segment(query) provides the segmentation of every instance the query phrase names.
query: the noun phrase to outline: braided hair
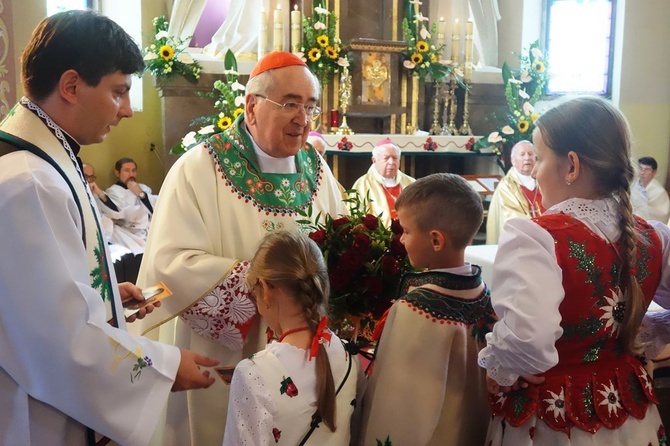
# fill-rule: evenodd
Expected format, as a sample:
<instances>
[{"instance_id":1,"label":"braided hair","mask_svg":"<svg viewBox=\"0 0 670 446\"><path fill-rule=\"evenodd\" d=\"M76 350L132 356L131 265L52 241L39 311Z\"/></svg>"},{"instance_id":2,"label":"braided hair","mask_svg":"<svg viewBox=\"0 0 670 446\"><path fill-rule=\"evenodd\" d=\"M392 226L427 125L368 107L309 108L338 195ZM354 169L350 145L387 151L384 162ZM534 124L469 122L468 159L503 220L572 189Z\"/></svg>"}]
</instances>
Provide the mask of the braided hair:
<instances>
[{"instance_id":1,"label":"braided hair","mask_svg":"<svg viewBox=\"0 0 670 446\"><path fill-rule=\"evenodd\" d=\"M631 203L631 186L634 176L634 167L631 161L630 134L628 123L622 113L610 102L599 97L581 96L567 101L551 109L542 115L536 123L547 146L559 157L564 158L571 151L577 153L582 164L593 176L598 193L603 197L610 196L618 197L621 218L620 223L621 235L619 241L621 248L619 255L621 262L619 285L622 291L626 303L624 319L618 337L623 347L630 353L636 353L635 340L645 309L644 295L634 273L637 256L637 242L639 235L635 230L636 225Z\"/></svg>"},{"instance_id":2,"label":"braided hair","mask_svg":"<svg viewBox=\"0 0 670 446\"><path fill-rule=\"evenodd\" d=\"M251 285L261 278L276 286L283 287L293 297L303 310L305 319L313 336L316 332L321 318L327 314L328 300L330 289L328 273L322 254L315 242L304 235L288 231L276 231L266 236L262 241L252 261L246 278L247 284ZM331 431L335 431L335 386L329 359L324 345L320 344L316 358L317 392L317 412L325 424Z\"/></svg>"}]
</instances>

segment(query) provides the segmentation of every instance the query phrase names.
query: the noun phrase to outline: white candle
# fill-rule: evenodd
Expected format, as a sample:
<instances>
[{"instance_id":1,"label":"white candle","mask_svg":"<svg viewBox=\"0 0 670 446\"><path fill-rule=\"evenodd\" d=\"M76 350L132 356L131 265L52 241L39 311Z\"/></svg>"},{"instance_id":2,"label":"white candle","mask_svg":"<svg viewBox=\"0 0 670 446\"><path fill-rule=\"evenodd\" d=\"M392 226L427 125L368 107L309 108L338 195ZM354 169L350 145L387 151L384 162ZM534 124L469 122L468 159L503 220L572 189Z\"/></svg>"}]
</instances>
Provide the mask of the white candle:
<instances>
[{"instance_id":1,"label":"white candle","mask_svg":"<svg viewBox=\"0 0 670 446\"><path fill-rule=\"evenodd\" d=\"M283 51L283 20L281 8L281 4L277 4L277 7L274 11L273 19L274 23L273 44L273 49L276 51Z\"/></svg>"},{"instance_id":2,"label":"white candle","mask_svg":"<svg viewBox=\"0 0 670 446\"><path fill-rule=\"evenodd\" d=\"M293 11L291 11L291 46L293 52L299 52L301 48L302 26L302 18L301 11L298 10L298 5L295 5Z\"/></svg>"},{"instance_id":3,"label":"white candle","mask_svg":"<svg viewBox=\"0 0 670 446\"><path fill-rule=\"evenodd\" d=\"M473 24L471 20L466 23L465 50L465 62L472 62L473 52Z\"/></svg>"},{"instance_id":4,"label":"white candle","mask_svg":"<svg viewBox=\"0 0 670 446\"><path fill-rule=\"evenodd\" d=\"M259 61L267 52L268 48L268 17L267 12L263 9L260 14L260 32L258 42L258 57Z\"/></svg>"},{"instance_id":5,"label":"white candle","mask_svg":"<svg viewBox=\"0 0 670 446\"><path fill-rule=\"evenodd\" d=\"M452 44L451 59L454 64L459 64L460 46L460 24L457 18L454 23L452 34Z\"/></svg>"},{"instance_id":6,"label":"white candle","mask_svg":"<svg viewBox=\"0 0 670 446\"><path fill-rule=\"evenodd\" d=\"M444 18L445 17L440 17L438 24L437 41L438 45L443 45L447 42L445 42L446 32L446 22Z\"/></svg>"}]
</instances>

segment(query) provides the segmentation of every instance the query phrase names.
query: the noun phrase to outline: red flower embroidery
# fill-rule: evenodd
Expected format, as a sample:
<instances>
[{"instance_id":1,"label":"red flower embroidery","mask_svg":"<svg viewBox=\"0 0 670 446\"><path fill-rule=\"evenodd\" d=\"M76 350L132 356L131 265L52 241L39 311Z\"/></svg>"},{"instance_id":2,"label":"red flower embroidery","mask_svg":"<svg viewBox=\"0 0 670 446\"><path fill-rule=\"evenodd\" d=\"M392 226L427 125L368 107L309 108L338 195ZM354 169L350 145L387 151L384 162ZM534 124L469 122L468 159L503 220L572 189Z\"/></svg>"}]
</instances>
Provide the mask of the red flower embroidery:
<instances>
[{"instance_id":1,"label":"red flower embroidery","mask_svg":"<svg viewBox=\"0 0 670 446\"><path fill-rule=\"evenodd\" d=\"M290 397L294 397L298 395L298 390L290 377L284 377L280 384L280 394L285 394Z\"/></svg>"},{"instance_id":2,"label":"red flower embroidery","mask_svg":"<svg viewBox=\"0 0 670 446\"><path fill-rule=\"evenodd\" d=\"M431 151L435 151L437 148L438 147L436 143L429 137L426 141L424 145L424 150Z\"/></svg>"},{"instance_id":3,"label":"red flower embroidery","mask_svg":"<svg viewBox=\"0 0 670 446\"><path fill-rule=\"evenodd\" d=\"M279 440L281 436L281 432L279 429L275 428L273 428L272 431L273 436L276 444Z\"/></svg>"},{"instance_id":4,"label":"red flower embroidery","mask_svg":"<svg viewBox=\"0 0 670 446\"><path fill-rule=\"evenodd\" d=\"M337 145L338 149L344 151L349 151L353 148L353 144L345 137L337 143Z\"/></svg>"},{"instance_id":5,"label":"red flower embroidery","mask_svg":"<svg viewBox=\"0 0 670 446\"><path fill-rule=\"evenodd\" d=\"M471 137L466 144L465 147L466 150L470 151L475 143L475 139L472 137Z\"/></svg>"}]
</instances>

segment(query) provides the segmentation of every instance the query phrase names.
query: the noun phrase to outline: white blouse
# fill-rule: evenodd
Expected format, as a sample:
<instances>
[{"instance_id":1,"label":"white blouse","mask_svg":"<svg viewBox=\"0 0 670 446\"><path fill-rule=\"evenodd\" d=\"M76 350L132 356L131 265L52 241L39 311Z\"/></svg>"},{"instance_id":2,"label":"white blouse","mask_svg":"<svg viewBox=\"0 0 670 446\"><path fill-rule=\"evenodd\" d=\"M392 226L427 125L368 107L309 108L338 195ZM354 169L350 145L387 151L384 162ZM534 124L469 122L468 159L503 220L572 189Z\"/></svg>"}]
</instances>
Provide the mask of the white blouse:
<instances>
[{"instance_id":1,"label":"white blouse","mask_svg":"<svg viewBox=\"0 0 670 446\"><path fill-rule=\"evenodd\" d=\"M486 337L488 346L479 352L479 365L487 369L488 374L501 385L512 385L520 376L538 374L546 371L558 364L558 353L554 344L562 336L561 319L559 307L564 297L562 282L562 272L557 262L553 237L544 229L528 219L514 218L505 222L494 264L491 287L493 307L500 320ZM595 233L613 242L620 237L619 223L621 218L617 200L613 198L595 200L571 199L558 204L547 210L546 214L565 213L578 219ZM662 274L660 283L653 300L664 308L670 308L670 228L662 223L651 222L662 242Z\"/></svg>"}]
</instances>

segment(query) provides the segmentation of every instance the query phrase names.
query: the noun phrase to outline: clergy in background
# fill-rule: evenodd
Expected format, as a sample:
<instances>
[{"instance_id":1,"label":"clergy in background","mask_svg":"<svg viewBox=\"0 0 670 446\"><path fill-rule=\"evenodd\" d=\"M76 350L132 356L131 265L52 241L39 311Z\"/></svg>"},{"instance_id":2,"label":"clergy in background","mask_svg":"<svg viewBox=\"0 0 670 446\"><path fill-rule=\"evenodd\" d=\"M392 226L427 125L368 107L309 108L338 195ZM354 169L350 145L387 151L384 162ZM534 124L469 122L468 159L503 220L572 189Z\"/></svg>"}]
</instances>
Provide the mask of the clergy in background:
<instances>
[{"instance_id":1,"label":"clergy in background","mask_svg":"<svg viewBox=\"0 0 670 446\"><path fill-rule=\"evenodd\" d=\"M335 216L346 212L335 178L321 156L306 142L312 120L320 114L318 102L321 89L318 81L299 57L287 52L272 52L257 63L246 86L245 110L230 128L184 154L170 170L160 192L138 281L147 286L162 281L174 292L152 319L145 319L144 331L160 326L159 336L181 346L197 346L198 351L220 359L228 374L240 360L263 349L267 340L265 326L260 324L255 303L243 281L251 259L260 241L267 233L282 229L298 231L306 229L297 221L305 218L297 213L312 207L314 220L319 213ZM222 445L230 385L219 379L209 391L175 395L168 403L165 437L160 444L179 445ZM176 323L164 324L176 316Z\"/></svg>"},{"instance_id":2,"label":"clergy in background","mask_svg":"<svg viewBox=\"0 0 670 446\"><path fill-rule=\"evenodd\" d=\"M631 196L632 203L635 214L647 220L653 220L660 221L667 224L670 217L670 199L666 190L655 178L657 171L657 161L652 157L642 157L638 160L639 174L639 180L632 187L633 190Z\"/></svg>"},{"instance_id":3,"label":"clergy in background","mask_svg":"<svg viewBox=\"0 0 670 446\"><path fill-rule=\"evenodd\" d=\"M520 141L511 149L511 160L512 166L506 175L497 186L492 198L489 208L486 229L486 244L497 244L504 223L509 219L514 217L533 218L541 215L544 211L541 194L536 185L535 179L531 176L536 160L534 148L530 141Z\"/></svg>"},{"instance_id":4,"label":"clergy in background","mask_svg":"<svg viewBox=\"0 0 670 446\"><path fill-rule=\"evenodd\" d=\"M402 149L390 139L386 138L376 143L372 153L372 164L366 174L356 180L352 188L360 194L360 198L364 199L369 195L370 201L367 208L367 212L380 217L381 222L389 228L392 219L398 219L395 207L395 202L402 190L416 180L399 170L399 163Z\"/></svg>"}]
</instances>

